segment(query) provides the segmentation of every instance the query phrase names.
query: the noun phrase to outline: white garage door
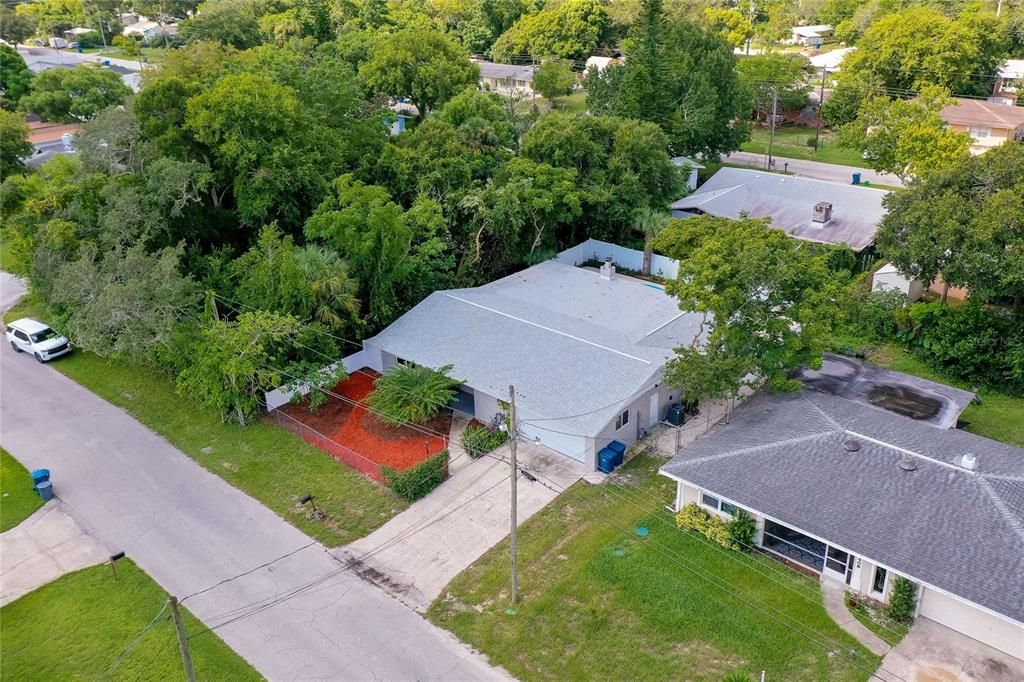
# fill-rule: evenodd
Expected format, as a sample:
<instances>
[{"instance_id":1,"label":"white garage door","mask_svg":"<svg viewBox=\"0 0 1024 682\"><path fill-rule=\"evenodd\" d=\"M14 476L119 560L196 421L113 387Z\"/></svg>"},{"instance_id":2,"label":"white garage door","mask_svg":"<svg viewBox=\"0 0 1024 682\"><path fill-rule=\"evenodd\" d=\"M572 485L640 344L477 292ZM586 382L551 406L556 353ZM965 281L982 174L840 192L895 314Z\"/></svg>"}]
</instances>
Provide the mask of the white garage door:
<instances>
[{"instance_id":1,"label":"white garage door","mask_svg":"<svg viewBox=\"0 0 1024 682\"><path fill-rule=\"evenodd\" d=\"M921 615L994 648L1024 660L1024 626L1015 625L975 607L936 591L924 588L920 611Z\"/></svg>"}]
</instances>

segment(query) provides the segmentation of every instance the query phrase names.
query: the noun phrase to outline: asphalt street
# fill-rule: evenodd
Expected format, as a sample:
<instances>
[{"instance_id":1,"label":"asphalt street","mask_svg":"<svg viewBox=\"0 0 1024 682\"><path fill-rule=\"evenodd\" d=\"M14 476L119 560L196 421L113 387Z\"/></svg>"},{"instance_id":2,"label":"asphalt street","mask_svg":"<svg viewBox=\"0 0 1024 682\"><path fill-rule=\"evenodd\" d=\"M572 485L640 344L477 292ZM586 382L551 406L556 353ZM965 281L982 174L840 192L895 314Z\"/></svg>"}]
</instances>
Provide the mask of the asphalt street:
<instances>
[{"instance_id":1,"label":"asphalt street","mask_svg":"<svg viewBox=\"0 0 1024 682\"><path fill-rule=\"evenodd\" d=\"M85 528L112 551L121 549L167 590L180 598L213 587L184 601L186 606L269 679L394 680L475 680L507 678L506 674L375 586L350 573L336 557L269 510L203 468L129 416L56 371L5 345L0 351L0 443L28 468L50 468L55 491ZM0 301L5 307L18 298L19 282L0 272ZM219 582L252 570L257 570L215 587Z\"/></svg>"},{"instance_id":2,"label":"asphalt street","mask_svg":"<svg viewBox=\"0 0 1024 682\"><path fill-rule=\"evenodd\" d=\"M871 169L773 156L776 171L786 170L794 175L842 183L851 183L853 173L859 173L863 181L893 187L902 187L903 183L899 178L891 174L875 172ZM738 151L723 157L726 162L736 164L742 164L763 168L765 163L765 154Z\"/></svg>"}]
</instances>

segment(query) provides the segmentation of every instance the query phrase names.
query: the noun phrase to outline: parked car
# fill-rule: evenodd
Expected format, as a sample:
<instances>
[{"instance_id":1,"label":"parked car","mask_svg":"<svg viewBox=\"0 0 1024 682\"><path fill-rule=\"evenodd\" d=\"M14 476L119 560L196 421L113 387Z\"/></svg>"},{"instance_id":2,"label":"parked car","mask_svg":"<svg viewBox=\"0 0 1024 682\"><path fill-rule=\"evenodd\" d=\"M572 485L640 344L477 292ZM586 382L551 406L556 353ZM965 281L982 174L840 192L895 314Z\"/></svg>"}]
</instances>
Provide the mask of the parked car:
<instances>
[{"instance_id":1,"label":"parked car","mask_svg":"<svg viewBox=\"0 0 1024 682\"><path fill-rule=\"evenodd\" d=\"M41 322L27 318L22 318L7 325L6 336L15 352L31 353L41 363L48 361L70 352L71 348L69 340Z\"/></svg>"}]
</instances>

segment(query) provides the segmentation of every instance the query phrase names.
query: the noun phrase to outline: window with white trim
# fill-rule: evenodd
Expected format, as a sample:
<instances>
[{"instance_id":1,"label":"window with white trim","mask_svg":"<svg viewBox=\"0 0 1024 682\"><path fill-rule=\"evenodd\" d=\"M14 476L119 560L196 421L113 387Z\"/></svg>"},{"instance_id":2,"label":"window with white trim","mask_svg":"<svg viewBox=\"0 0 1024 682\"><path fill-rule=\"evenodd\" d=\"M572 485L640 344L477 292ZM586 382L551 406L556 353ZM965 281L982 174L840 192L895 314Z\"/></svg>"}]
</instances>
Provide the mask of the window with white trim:
<instances>
[{"instance_id":1,"label":"window with white trim","mask_svg":"<svg viewBox=\"0 0 1024 682\"><path fill-rule=\"evenodd\" d=\"M969 126L969 132L970 136L976 139L980 139L989 137L991 133L991 129L989 127L977 126Z\"/></svg>"},{"instance_id":2,"label":"window with white trim","mask_svg":"<svg viewBox=\"0 0 1024 682\"><path fill-rule=\"evenodd\" d=\"M701 492L701 504L721 512L728 514L735 517L740 508L705 492Z\"/></svg>"},{"instance_id":3,"label":"window with white trim","mask_svg":"<svg viewBox=\"0 0 1024 682\"><path fill-rule=\"evenodd\" d=\"M884 592L887 576L887 569L876 565L872 583L872 592L878 594L884 594Z\"/></svg>"},{"instance_id":4,"label":"window with white trim","mask_svg":"<svg viewBox=\"0 0 1024 682\"><path fill-rule=\"evenodd\" d=\"M615 428L617 431L629 423L629 410L626 410L616 418L615 424Z\"/></svg>"}]
</instances>

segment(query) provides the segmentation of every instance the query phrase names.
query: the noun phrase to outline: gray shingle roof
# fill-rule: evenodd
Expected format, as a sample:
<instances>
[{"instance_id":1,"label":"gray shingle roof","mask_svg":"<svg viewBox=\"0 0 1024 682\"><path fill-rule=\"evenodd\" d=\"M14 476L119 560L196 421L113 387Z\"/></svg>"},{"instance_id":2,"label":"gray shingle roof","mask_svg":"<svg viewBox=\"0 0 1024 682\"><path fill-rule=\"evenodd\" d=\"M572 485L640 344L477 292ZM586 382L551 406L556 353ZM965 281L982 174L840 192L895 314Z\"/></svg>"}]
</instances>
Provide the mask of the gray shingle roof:
<instances>
[{"instance_id":1,"label":"gray shingle roof","mask_svg":"<svg viewBox=\"0 0 1024 682\"><path fill-rule=\"evenodd\" d=\"M726 167L721 169L699 188L697 192L674 202L670 207L675 211L700 211L710 215L735 219L744 215L757 218L770 218L773 227L782 229L791 236L809 241L829 243L845 243L858 252L871 245L885 211L882 202L886 192L882 190L748 169ZM832 220L823 226L812 221L814 204L825 201L833 205Z\"/></svg>"},{"instance_id":2,"label":"gray shingle roof","mask_svg":"<svg viewBox=\"0 0 1024 682\"><path fill-rule=\"evenodd\" d=\"M533 82L534 71L532 65L520 65L496 63L482 60L476 62L480 69L480 78L505 78Z\"/></svg>"},{"instance_id":3,"label":"gray shingle roof","mask_svg":"<svg viewBox=\"0 0 1024 682\"><path fill-rule=\"evenodd\" d=\"M1024 450L961 431L944 430L834 395L806 389L798 394L759 393L735 411L730 423L717 426L666 464L662 471L841 546L861 556L1018 621L1024 622ZM977 455L977 469L972 473L957 466L965 451ZM904 472L898 463L913 452L917 470ZM842 443L855 437L862 447L849 453Z\"/></svg>"},{"instance_id":4,"label":"gray shingle roof","mask_svg":"<svg viewBox=\"0 0 1024 682\"><path fill-rule=\"evenodd\" d=\"M509 384L515 384L523 413L545 418L590 412L581 416L560 421L565 431L586 436L595 435L614 417L629 398L657 381L666 360L674 355L674 348L690 344L700 330L701 315L680 312L675 300L660 287L624 277L603 281L597 272L548 261L482 287L435 292L367 343L397 356L431 367L453 364L452 376L493 396L505 396Z\"/></svg>"}]
</instances>

